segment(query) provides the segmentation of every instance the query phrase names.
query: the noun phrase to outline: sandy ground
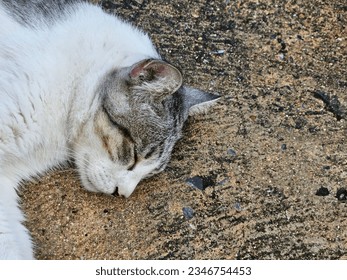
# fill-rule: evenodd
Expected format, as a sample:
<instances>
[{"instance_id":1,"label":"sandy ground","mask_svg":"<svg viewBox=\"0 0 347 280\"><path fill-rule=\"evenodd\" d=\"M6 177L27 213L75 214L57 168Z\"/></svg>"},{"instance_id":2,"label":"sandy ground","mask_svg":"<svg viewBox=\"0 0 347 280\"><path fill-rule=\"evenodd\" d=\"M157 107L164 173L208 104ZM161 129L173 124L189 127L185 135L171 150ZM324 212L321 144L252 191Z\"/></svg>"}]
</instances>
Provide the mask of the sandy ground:
<instances>
[{"instance_id":1,"label":"sandy ground","mask_svg":"<svg viewBox=\"0 0 347 280\"><path fill-rule=\"evenodd\" d=\"M162 174L141 183L135 193L127 200L87 192L82 189L73 168L56 171L21 189L22 206L27 216L27 225L32 233L39 259L347 259L347 145L346 141L347 75L347 5L345 0L310 0L272 1L268 0L196 1L101 1L104 8L117 13L149 33L163 56L181 69L188 84L223 95L216 107L206 114L190 118L184 130L184 136L175 148L170 165Z\"/></svg>"}]
</instances>

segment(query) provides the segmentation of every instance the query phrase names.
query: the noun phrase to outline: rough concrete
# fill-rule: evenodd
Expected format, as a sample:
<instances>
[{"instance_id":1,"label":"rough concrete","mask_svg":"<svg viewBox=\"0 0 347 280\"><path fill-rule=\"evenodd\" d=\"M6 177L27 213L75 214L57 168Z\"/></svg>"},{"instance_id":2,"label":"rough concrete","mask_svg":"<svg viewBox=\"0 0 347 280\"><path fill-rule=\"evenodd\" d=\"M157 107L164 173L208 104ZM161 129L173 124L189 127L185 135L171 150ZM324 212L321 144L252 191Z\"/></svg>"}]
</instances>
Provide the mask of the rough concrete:
<instances>
[{"instance_id":1,"label":"rough concrete","mask_svg":"<svg viewBox=\"0 0 347 280\"><path fill-rule=\"evenodd\" d=\"M346 118L347 96L347 6L344 0L311 0L273 1L269 0L203 1L101 1L104 8L117 13L148 32L164 57L183 70L187 84L224 95L217 106L207 114L190 118L184 130L184 136L175 148L170 165L162 174L142 182L129 200L85 192L81 187L72 167L52 173L22 189L22 206L27 216L27 223L37 247L36 257L40 259L347 259L347 211L346 195L343 188L347 188L347 133ZM202 190L193 187L186 181L197 176L202 177Z\"/></svg>"}]
</instances>

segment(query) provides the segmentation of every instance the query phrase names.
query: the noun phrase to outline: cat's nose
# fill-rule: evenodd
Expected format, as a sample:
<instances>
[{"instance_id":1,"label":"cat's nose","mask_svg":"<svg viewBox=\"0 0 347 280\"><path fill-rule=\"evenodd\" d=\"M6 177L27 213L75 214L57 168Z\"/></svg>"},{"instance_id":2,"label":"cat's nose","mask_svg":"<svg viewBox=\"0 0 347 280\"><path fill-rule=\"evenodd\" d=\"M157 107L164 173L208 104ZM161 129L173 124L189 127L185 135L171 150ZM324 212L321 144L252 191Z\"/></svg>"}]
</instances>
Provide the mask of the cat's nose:
<instances>
[{"instance_id":1,"label":"cat's nose","mask_svg":"<svg viewBox=\"0 0 347 280\"><path fill-rule=\"evenodd\" d=\"M122 183L124 184L118 185L118 194L127 198L133 193L136 187L140 180L128 180L124 182Z\"/></svg>"}]
</instances>

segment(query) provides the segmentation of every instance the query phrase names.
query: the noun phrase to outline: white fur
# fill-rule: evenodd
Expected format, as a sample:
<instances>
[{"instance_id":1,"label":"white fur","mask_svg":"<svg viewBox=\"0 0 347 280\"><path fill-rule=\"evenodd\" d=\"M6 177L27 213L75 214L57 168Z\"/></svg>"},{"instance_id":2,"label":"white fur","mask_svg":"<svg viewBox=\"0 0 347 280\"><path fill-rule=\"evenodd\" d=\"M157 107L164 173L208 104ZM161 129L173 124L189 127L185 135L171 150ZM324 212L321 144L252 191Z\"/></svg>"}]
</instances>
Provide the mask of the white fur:
<instances>
[{"instance_id":1,"label":"white fur","mask_svg":"<svg viewBox=\"0 0 347 280\"><path fill-rule=\"evenodd\" d=\"M79 9L69 16L68 20L61 21L48 28L43 24L37 24L36 28L24 27L11 19L5 10L0 5L0 154L0 259L30 259L34 257L29 235L22 225L23 215L18 208L16 190L20 181L28 179L66 161L70 153L70 144L78 135L79 129L98 108L94 92L101 78L114 67L124 67L149 57L160 58L148 37L136 29L114 17L104 13L97 7L83 3ZM140 180L152 167L139 166L140 172L124 174L123 185L130 186L121 192L128 197Z\"/></svg>"}]
</instances>

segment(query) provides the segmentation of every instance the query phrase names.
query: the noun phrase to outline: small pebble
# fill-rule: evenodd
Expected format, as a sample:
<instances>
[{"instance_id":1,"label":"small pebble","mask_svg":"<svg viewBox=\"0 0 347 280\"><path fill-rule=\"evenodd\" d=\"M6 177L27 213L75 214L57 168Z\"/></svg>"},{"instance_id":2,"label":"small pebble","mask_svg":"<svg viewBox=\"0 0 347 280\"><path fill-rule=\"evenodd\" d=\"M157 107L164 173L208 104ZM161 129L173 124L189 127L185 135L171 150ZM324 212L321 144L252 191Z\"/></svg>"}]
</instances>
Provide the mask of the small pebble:
<instances>
[{"instance_id":1,"label":"small pebble","mask_svg":"<svg viewBox=\"0 0 347 280\"><path fill-rule=\"evenodd\" d=\"M287 149L287 145L286 144L282 144L281 146L281 150L283 150L283 151Z\"/></svg>"},{"instance_id":2,"label":"small pebble","mask_svg":"<svg viewBox=\"0 0 347 280\"><path fill-rule=\"evenodd\" d=\"M237 155L236 151L231 148L230 147L227 151L227 154L234 157L235 156Z\"/></svg>"},{"instance_id":3,"label":"small pebble","mask_svg":"<svg viewBox=\"0 0 347 280\"><path fill-rule=\"evenodd\" d=\"M192 219L194 217L194 213L195 213L193 209L189 207L183 207L182 209L184 217L188 220Z\"/></svg>"},{"instance_id":4,"label":"small pebble","mask_svg":"<svg viewBox=\"0 0 347 280\"><path fill-rule=\"evenodd\" d=\"M319 196L326 196L330 194L329 190L327 190L329 189L325 187L321 187L316 191L316 195Z\"/></svg>"},{"instance_id":5,"label":"small pebble","mask_svg":"<svg viewBox=\"0 0 347 280\"><path fill-rule=\"evenodd\" d=\"M196 226L192 224L189 224L189 227L194 230L196 230Z\"/></svg>"},{"instance_id":6,"label":"small pebble","mask_svg":"<svg viewBox=\"0 0 347 280\"><path fill-rule=\"evenodd\" d=\"M241 206L239 202L237 202L234 204L234 208L238 211L241 212L239 211L243 211L242 210Z\"/></svg>"},{"instance_id":7,"label":"small pebble","mask_svg":"<svg viewBox=\"0 0 347 280\"><path fill-rule=\"evenodd\" d=\"M229 181L229 178L227 177L225 178L221 181L216 184L218 185L223 185Z\"/></svg>"},{"instance_id":8,"label":"small pebble","mask_svg":"<svg viewBox=\"0 0 347 280\"><path fill-rule=\"evenodd\" d=\"M339 201L343 201L347 200L347 190L345 188L341 188L337 190L336 197Z\"/></svg>"},{"instance_id":9,"label":"small pebble","mask_svg":"<svg viewBox=\"0 0 347 280\"><path fill-rule=\"evenodd\" d=\"M193 11L191 14L192 17L195 18L199 18L199 13L197 11Z\"/></svg>"},{"instance_id":10,"label":"small pebble","mask_svg":"<svg viewBox=\"0 0 347 280\"><path fill-rule=\"evenodd\" d=\"M212 53L212 54L221 55L223 55L225 52L225 50L218 50L213 52Z\"/></svg>"}]
</instances>

